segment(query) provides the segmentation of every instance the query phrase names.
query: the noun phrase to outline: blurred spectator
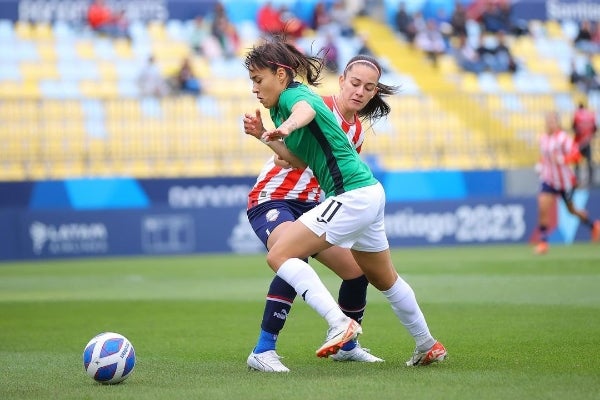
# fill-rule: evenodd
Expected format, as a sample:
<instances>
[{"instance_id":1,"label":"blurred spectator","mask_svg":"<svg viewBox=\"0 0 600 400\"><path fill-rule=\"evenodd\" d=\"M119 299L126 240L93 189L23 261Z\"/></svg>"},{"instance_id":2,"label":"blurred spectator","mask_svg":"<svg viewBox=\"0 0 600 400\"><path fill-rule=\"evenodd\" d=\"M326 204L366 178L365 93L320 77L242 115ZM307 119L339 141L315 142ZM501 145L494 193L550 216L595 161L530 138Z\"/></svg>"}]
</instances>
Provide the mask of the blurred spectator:
<instances>
[{"instance_id":1,"label":"blurred spectator","mask_svg":"<svg viewBox=\"0 0 600 400\"><path fill-rule=\"evenodd\" d=\"M368 55L374 57L375 57L375 55L371 48L368 45L368 38L365 33L363 33L358 36L358 47L357 54L362 55Z\"/></svg>"},{"instance_id":2,"label":"blurred spectator","mask_svg":"<svg viewBox=\"0 0 600 400\"><path fill-rule=\"evenodd\" d=\"M455 3L455 8L450 20L450 24L452 29L452 35L456 37L460 37L467 34L466 28L467 16L465 7L463 6L461 2L457 0Z\"/></svg>"},{"instance_id":3,"label":"blurred spectator","mask_svg":"<svg viewBox=\"0 0 600 400\"><path fill-rule=\"evenodd\" d=\"M433 66L437 66L437 62L438 56L445 53L446 47L445 41L443 36L434 20L428 20L426 24L426 29L418 32L415 38L415 43L416 47L423 51L431 61Z\"/></svg>"},{"instance_id":4,"label":"blurred spectator","mask_svg":"<svg viewBox=\"0 0 600 400\"><path fill-rule=\"evenodd\" d=\"M453 50L453 54L456 62L462 70L473 73L478 74L486 70L486 66L476 50L469 42L466 35L465 34L458 36L458 42L456 46Z\"/></svg>"},{"instance_id":5,"label":"blurred spectator","mask_svg":"<svg viewBox=\"0 0 600 400\"><path fill-rule=\"evenodd\" d=\"M414 39L416 35L416 29L413 18L406 10L405 4L403 1L399 6L395 16L395 20L396 30L401 33L404 37L409 43L413 43Z\"/></svg>"},{"instance_id":6,"label":"blurred spectator","mask_svg":"<svg viewBox=\"0 0 600 400\"><path fill-rule=\"evenodd\" d=\"M129 38L128 29L128 22L124 10L115 13L106 5L105 0L93 0L93 1L88 8L86 17L88 24L92 30L98 33L112 37L119 38Z\"/></svg>"},{"instance_id":7,"label":"blurred spectator","mask_svg":"<svg viewBox=\"0 0 600 400\"><path fill-rule=\"evenodd\" d=\"M324 1L319 1L315 6L313 11L311 28L316 31L318 31L322 28L330 24L332 20L326 5Z\"/></svg>"},{"instance_id":8,"label":"blurred spectator","mask_svg":"<svg viewBox=\"0 0 600 400\"><path fill-rule=\"evenodd\" d=\"M600 80L595 69L592 64L589 56L586 56L581 71L575 62L572 62L572 67L570 75L570 80L571 84L575 86L579 90L587 94L591 91L595 91L600 90Z\"/></svg>"},{"instance_id":9,"label":"blurred spectator","mask_svg":"<svg viewBox=\"0 0 600 400\"><path fill-rule=\"evenodd\" d=\"M326 36L325 46L323 46L323 50L325 65L328 71L337 74L339 71L339 61L338 63L339 51L337 45L335 42L335 38L333 34L329 33Z\"/></svg>"},{"instance_id":10,"label":"blurred spectator","mask_svg":"<svg viewBox=\"0 0 600 400\"><path fill-rule=\"evenodd\" d=\"M150 56L140 72L138 79L138 83L141 95L155 97L162 97L169 94L169 87L167 81L162 75L157 65L156 64L154 56Z\"/></svg>"},{"instance_id":11,"label":"blurred spectator","mask_svg":"<svg viewBox=\"0 0 600 400\"><path fill-rule=\"evenodd\" d=\"M333 5L330 14L333 23L339 30L339 34L344 37L353 37L355 33L354 29L351 25L354 17L346 7L344 0L337 0Z\"/></svg>"},{"instance_id":12,"label":"blurred spectator","mask_svg":"<svg viewBox=\"0 0 600 400\"><path fill-rule=\"evenodd\" d=\"M481 21L486 32L495 33L499 31L503 31L506 32L510 30L510 8L501 5L500 1L488 1L481 17Z\"/></svg>"},{"instance_id":13,"label":"blurred spectator","mask_svg":"<svg viewBox=\"0 0 600 400\"><path fill-rule=\"evenodd\" d=\"M517 71L518 65L512 53L506 43L505 38L505 34L502 30L496 33L497 45L493 49L494 57L496 64L496 72L509 72L513 73Z\"/></svg>"},{"instance_id":14,"label":"blurred spectator","mask_svg":"<svg viewBox=\"0 0 600 400\"><path fill-rule=\"evenodd\" d=\"M284 4L280 7L279 11L280 19L283 23L284 33L294 38L300 38L303 34L306 28L306 24L299 18Z\"/></svg>"},{"instance_id":15,"label":"blurred spectator","mask_svg":"<svg viewBox=\"0 0 600 400\"><path fill-rule=\"evenodd\" d=\"M221 2L217 2L214 7L214 11L212 16L211 33L219 42L223 55L227 58L234 57L238 52L240 45L240 39L235 25L229 20L224 7Z\"/></svg>"},{"instance_id":16,"label":"blurred spectator","mask_svg":"<svg viewBox=\"0 0 600 400\"><path fill-rule=\"evenodd\" d=\"M593 39L597 37L596 33L597 27L594 27L590 21L586 20L581 22L577 36L574 39L574 43L575 47L584 52L589 53L595 53L600 52L600 42L595 42Z\"/></svg>"},{"instance_id":17,"label":"blurred spectator","mask_svg":"<svg viewBox=\"0 0 600 400\"><path fill-rule=\"evenodd\" d=\"M175 78L176 84L181 93L186 94L199 95L202 91L202 87L199 79L196 75L193 69L190 59L186 57L183 59L182 63L176 73Z\"/></svg>"},{"instance_id":18,"label":"blurred spectator","mask_svg":"<svg viewBox=\"0 0 600 400\"><path fill-rule=\"evenodd\" d=\"M271 1L266 1L259 9L257 13L257 25L259 29L264 33L269 34L278 34L283 32L283 22L280 17L280 14L278 9L274 7Z\"/></svg>"},{"instance_id":19,"label":"blurred spectator","mask_svg":"<svg viewBox=\"0 0 600 400\"><path fill-rule=\"evenodd\" d=\"M487 68L485 69L495 73L516 72L518 67L517 63L505 41L505 33L499 30L493 38L488 36L481 36L479 45L477 48L477 52L480 58L484 63Z\"/></svg>"},{"instance_id":20,"label":"blurred spectator","mask_svg":"<svg viewBox=\"0 0 600 400\"><path fill-rule=\"evenodd\" d=\"M196 54L204 56L209 59L213 59L222 57L221 47L216 38L212 35L211 30L210 21L207 21L203 16L199 15L194 20L190 33L189 42L190 46Z\"/></svg>"},{"instance_id":21,"label":"blurred spectator","mask_svg":"<svg viewBox=\"0 0 600 400\"><path fill-rule=\"evenodd\" d=\"M304 23L298 18L284 5L283 5L278 9L273 6L271 1L266 1L259 9L257 15L257 26L262 33L275 35L282 34L290 35L298 39L302 34L305 28Z\"/></svg>"}]
</instances>

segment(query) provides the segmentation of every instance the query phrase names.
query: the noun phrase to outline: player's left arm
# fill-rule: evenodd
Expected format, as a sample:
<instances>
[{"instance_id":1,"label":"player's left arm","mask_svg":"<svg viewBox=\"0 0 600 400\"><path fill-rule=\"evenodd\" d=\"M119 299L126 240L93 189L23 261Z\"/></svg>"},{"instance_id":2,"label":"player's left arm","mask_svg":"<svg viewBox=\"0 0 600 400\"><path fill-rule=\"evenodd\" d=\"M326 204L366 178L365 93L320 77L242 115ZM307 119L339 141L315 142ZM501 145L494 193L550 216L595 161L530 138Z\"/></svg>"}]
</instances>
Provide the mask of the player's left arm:
<instances>
[{"instance_id":1,"label":"player's left arm","mask_svg":"<svg viewBox=\"0 0 600 400\"><path fill-rule=\"evenodd\" d=\"M308 102L304 100L300 100L292 106L290 116L276 128L272 130L263 132L262 139L268 142L275 139L285 138L294 131L307 125L315 118L316 112Z\"/></svg>"}]
</instances>

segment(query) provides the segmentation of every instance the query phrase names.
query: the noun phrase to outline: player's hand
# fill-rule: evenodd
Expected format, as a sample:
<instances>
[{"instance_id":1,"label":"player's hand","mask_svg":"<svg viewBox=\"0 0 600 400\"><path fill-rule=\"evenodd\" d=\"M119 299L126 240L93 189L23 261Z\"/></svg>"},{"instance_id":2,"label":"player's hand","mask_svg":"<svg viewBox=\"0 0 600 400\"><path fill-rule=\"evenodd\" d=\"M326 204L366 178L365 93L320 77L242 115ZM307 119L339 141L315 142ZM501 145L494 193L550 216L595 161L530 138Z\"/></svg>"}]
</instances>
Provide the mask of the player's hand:
<instances>
[{"instance_id":1,"label":"player's hand","mask_svg":"<svg viewBox=\"0 0 600 400\"><path fill-rule=\"evenodd\" d=\"M281 126L272 130L266 131L262 134L262 140L266 142L276 140L282 139L288 136L290 133L289 129L283 125L281 125Z\"/></svg>"},{"instance_id":2,"label":"player's hand","mask_svg":"<svg viewBox=\"0 0 600 400\"><path fill-rule=\"evenodd\" d=\"M285 169L288 169L293 168L291 164L287 161L283 159L277 155L275 155L274 158L274 164Z\"/></svg>"},{"instance_id":3,"label":"player's hand","mask_svg":"<svg viewBox=\"0 0 600 400\"><path fill-rule=\"evenodd\" d=\"M244 114L243 120L244 132L249 135L253 136L258 139L260 139L265 131L264 124L263 126L260 110L256 108L255 115L254 115L248 113Z\"/></svg>"}]
</instances>

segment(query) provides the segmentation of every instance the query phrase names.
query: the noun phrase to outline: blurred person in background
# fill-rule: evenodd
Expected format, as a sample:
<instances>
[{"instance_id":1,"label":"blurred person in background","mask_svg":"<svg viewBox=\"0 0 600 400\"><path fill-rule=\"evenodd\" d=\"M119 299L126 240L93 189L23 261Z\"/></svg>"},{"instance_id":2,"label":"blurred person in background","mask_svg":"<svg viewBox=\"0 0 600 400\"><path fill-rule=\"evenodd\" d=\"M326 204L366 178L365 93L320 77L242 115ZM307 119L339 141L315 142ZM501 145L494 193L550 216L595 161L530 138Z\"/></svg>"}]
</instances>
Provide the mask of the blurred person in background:
<instances>
[{"instance_id":1,"label":"blurred person in background","mask_svg":"<svg viewBox=\"0 0 600 400\"><path fill-rule=\"evenodd\" d=\"M437 61L439 56L445 53L446 49L446 43L444 37L438 27L438 25L435 20L431 19L426 22L426 28L418 32L415 38L415 46L424 52L434 67L437 67Z\"/></svg>"},{"instance_id":2,"label":"blurred person in background","mask_svg":"<svg viewBox=\"0 0 600 400\"><path fill-rule=\"evenodd\" d=\"M105 0L93 0L93 1L88 8L86 17L88 24L92 30L100 34L106 35L110 37L119 38L129 38L128 28L129 24L124 10L120 10L115 13L107 6Z\"/></svg>"},{"instance_id":3,"label":"blurred person in background","mask_svg":"<svg viewBox=\"0 0 600 400\"><path fill-rule=\"evenodd\" d=\"M213 37L215 37L220 45L222 54L227 58L231 58L236 55L240 47L240 38L238 34L237 29L233 23L229 19L224 6L219 2L215 3L213 12L211 16L212 21L211 26L211 32Z\"/></svg>"},{"instance_id":4,"label":"blurred person in background","mask_svg":"<svg viewBox=\"0 0 600 400\"><path fill-rule=\"evenodd\" d=\"M587 168L587 182L588 186L594 186L594 166L592 158L592 141L597 131L596 116L594 112L586 107L584 103L580 102L574 114L572 122L572 127L574 134L574 141L582 156L586 160ZM580 179L580 163L575 164L575 173L578 179Z\"/></svg>"},{"instance_id":5,"label":"blurred person in background","mask_svg":"<svg viewBox=\"0 0 600 400\"><path fill-rule=\"evenodd\" d=\"M311 25L310 27L315 31L320 31L324 27L330 24L332 20L326 5L324 1L319 1L315 6L313 11Z\"/></svg>"},{"instance_id":6,"label":"blurred person in background","mask_svg":"<svg viewBox=\"0 0 600 400\"><path fill-rule=\"evenodd\" d=\"M169 94L169 86L167 81L161 73L155 61L155 57L151 55L148 58L146 63L140 72L138 79L138 83L140 90L141 96L160 97L165 96Z\"/></svg>"},{"instance_id":7,"label":"blurred person in background","mask_svg":"<svg viewBox=\"0 0 600 400\"><path fill-rule=\"evenodd\" d=\"M541 158L536 168L540 175L541 187L538 197L538 228L540 237L535 249L535 254L545 254L549 251L548 236L548 231L551 220L552 210L555 205L555 197L560 196L564 202L570 214L576 216L580 222L590 229L592 241L596 242L600 240L600 221L590 219L586 210L577 209L573 202L573 195L577 185L577 180L572 165L579 161L581 155L572 137L561 128L559 114L553 111L546 114L545 118L546 130L540 139L540 148Z\"/></svg>"},{"instance_id":8,"label":"blurred person in background","mask_svg":"<svg viewBox=\"0 0 600 400\"><path fill-rule=\"evenodd\" d=\"M405 3L401 2L396 13L395 18L395 27L398 32L402 35L407 42L413 43L415 37L417 32L413 17L406 9Z\"/></svg>"},{"instance_id":9,"label":"blurred person in background","mask_svg":"<svg viewBox=\"0 0 600 400\"><path fill-rule=\"evenodd\" d=\"M180 93L185 94L200 95L202 91L202 86L199 79L196 75L192 65L191 61L187 56L182 61L182 62L176 73L175 78L176 85Z\"/></svg>"}]
</instances>

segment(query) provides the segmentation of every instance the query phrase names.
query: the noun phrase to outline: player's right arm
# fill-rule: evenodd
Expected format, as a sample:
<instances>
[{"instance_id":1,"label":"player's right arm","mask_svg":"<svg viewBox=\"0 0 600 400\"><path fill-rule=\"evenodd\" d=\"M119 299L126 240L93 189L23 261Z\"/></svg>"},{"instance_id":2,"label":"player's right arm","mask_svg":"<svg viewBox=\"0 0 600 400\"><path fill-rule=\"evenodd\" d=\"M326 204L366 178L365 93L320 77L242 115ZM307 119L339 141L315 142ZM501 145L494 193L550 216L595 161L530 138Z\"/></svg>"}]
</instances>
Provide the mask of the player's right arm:
<instances>
[{"instance_id":1,"label":"player's right arm","mask_svg":"<svg viewBox=\"0 0 600 400\"><path fill-rule=\"evenodd\" d=\"M291 167L293 168L304 169L307 165L290 151L282 140L263 140L263 134L267 132L263 125L260 110L257 109L254 115L246 113L243 118L244 130L245 133L259 139L273 150L279 158L288 163L287 168Z\"/></svg>"}]
</instances>

